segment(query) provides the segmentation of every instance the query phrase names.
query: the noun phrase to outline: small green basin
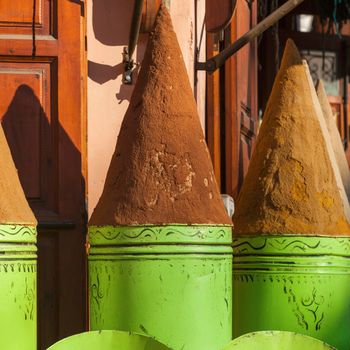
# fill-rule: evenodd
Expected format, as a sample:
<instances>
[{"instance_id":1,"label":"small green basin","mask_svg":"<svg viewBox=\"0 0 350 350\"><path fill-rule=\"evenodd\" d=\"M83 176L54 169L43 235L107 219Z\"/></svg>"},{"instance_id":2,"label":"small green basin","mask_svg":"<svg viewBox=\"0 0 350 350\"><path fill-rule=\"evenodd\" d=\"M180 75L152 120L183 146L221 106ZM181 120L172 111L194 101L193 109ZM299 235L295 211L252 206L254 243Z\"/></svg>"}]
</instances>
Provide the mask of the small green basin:
<instances>
[{"instance_id":1,"label":"small green basin","mask_svg":"<svg viewBox=\"0 0 350 350\"><path fill-rule=\"evenodd\" d=\"M102 331L95 331L78 334L64 339L51 346L48 350L170 350L169 348L151 338L133 333L118 331L104 330Z\"/></svg>"}]
</instances>

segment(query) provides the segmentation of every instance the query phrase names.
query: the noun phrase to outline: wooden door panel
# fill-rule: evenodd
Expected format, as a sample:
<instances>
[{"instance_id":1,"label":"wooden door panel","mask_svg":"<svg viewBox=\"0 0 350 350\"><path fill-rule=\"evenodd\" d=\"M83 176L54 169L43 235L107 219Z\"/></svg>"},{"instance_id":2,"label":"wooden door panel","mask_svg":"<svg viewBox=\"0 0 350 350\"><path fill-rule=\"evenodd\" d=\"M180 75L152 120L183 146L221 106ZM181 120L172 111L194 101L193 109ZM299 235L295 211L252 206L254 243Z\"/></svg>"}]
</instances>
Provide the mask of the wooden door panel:
<instances>
[{"instance_id":1,"label":"wooden door panel","mask_svg":"<svg viewBox=\"0 0 350 350\"><path fill-rule=\"evenodd\" d=\"M84 1L66 0L36 0L36 11L35 40L33 40L31 19L33 14L33 0L18 0L4 1L0 0L0 118L28 200L39 222L38 231L39 264L38 269L38 349L45 349L58 340L86 329L85 250L84 246L86 229L84 173L81 150L85 148L84 143L85 137L83 84L85 80L83 65L85 52L83 27Z\"/></svg>"},{"instance_id":2,"label":"wooden door panel","mask_svg":"<svg viewBox=\"0 0 350 350\"><path fill-rule=\"evenodd\" d=\"M18 170L22 185L28 200L37 209L56 211L58 205L54 201L57 196L57 189L53 182L57 169L52 145L54 141L55 127L55 114L51 109L51 97L50 93L51 87L52 62L4 62L0 60L0 89L3 93L0 102L0 118Z\"/></svg>"},{"instance_id":3,"label":"wooden door panel","mask_svg":"<svg viewBox=\"0 0 350 350\"><path fill-rule=\"evenodd\" d=\"M0 1L0 34L31 34L32 30L32 25L34 10L34 0L13 0L9 1ZM36 34L40 35L49 34L52 27L50 24L50 10L52 2L48 0L35 0L35 22Z\"/></svg>"},{"instance_id":4,"label":"wooden door panel","mask_svg":"<svg viewBox=\"0 0 350 350\"><path fill-rule=\"evenodd\" d=\"M225 66L226 81L225 85L226 111L226 184L227 192L232 196L237 197L247 171L256 136L258 116L257 105L257 46L256 39L244 47L235 55L228 60ZM257 2L238 0L234 18L228 31L228 35L230 42L234 42L253 27L257 21Z\"/></svg>"}]
</instances>

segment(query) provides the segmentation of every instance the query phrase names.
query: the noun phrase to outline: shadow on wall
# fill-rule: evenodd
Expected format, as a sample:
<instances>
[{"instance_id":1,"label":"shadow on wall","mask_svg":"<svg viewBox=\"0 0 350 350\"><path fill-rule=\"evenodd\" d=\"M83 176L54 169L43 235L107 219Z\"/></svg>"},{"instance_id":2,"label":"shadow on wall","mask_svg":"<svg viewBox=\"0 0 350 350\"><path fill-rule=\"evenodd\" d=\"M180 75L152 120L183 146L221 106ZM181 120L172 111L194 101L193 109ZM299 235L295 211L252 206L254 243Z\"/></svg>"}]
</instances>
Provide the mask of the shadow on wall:
<instances>
[{"instance_id":1,"label":"shadow on wall","mask_svg":"<svg viewBox=\"0 0 350 350\"><path fill-rule=\"evenodd\" d=\"M92 18L92 22L95 39L101 43L108 46L127 46L129 38L129 34L131 21L133 10L134 1L116 0L93 0ZM98 84L103 84L111 80L115 80L119 75L123 74L124 68L122 62L123 58L120 54L120 63L114 66L88 61L88 77Z\"/></svg>"},{"instance_id":2,"label":"shadow on wall","mask_svg":"<svg viewBox=\"0 0 350 350\"><path fill-rule=\"evenodd\" d=\"M103 44L110 46L115 46L126 45L128 41L129 32L134 3L134 0L93 0L92 21L95 38Z\"/></svg>"},{"instance_id":3,"label":"shadow on wall","mask_svg":"<svg viewBox=\"0 0 350 350\"><path fill-rule=\"evenodd\" d=\"M123 67L123 63L120 63L114 66L96 63L92 61L88 60L88 66L89 78L101 85L111 80L115 80L119 75L123 74L124 69Z\"/></svg>"},{"instance_id":4,"label":"shadow on wall","mask_svg":"<svg viewBox=\"0 0 350 350\"><path fill-rule=\"evenodd\" d=\"M95 39L105 46L117 46L122 47L128 45L130 27L134 4L134 0L93 0L92 9L92 23ZM88 60L88 75L91 80L101 85L117 78L124 73L123 57L120 52L120 56L115 58L120 62L113 66L99 63ZM125 100L129 101L133 90L133 86L121 84L120 89L115 95L120 104ZM135 61L140 62L143 56L144 44L141 50L137 49ZM147 40L147 35L140 35L140 42L145 43ZM134 73L134 84L136 81L139 67L136 67Z\"/></svg>"},{"instance_id":5,"label":"shadow on wall","mask_svg":"<svg viewBox=\"0 0 350 350\"><path fill-rule=\"evenodd\" d=\"M43 350L63 337L70 334L61 334L60 314L65 311L72 322L82 326L73 328L71 333L81 333L84 329L84 315L77 312L73 309L69 311L60 309L60 291L62 287L59 282L64 271L67 267L64 262L70 263L69 270L76 296L65 294L65 302L83 309L85 304L81 299L78 291L82 289L84 284L83 267L85 257L82 215L85 211L84 200L85 183L81 171L81 153L75 146L66 132L60 125L57 119L57 112L51 109L49 118L34 91L30 86L23 84L18 86L5 114L0 116L5 135L25 193L29 203L39 223L38 232L38 349ZM76 227L74 232L70 230L62 231L58 229L52 230L41 228L40 223L53 220L64 221L68 219L73 222ZM62 197L62 185L66 190ZM74 262L70 257L74 251ZM70 189L67 189L68 180Z\"/></svg>"}]
</instances>

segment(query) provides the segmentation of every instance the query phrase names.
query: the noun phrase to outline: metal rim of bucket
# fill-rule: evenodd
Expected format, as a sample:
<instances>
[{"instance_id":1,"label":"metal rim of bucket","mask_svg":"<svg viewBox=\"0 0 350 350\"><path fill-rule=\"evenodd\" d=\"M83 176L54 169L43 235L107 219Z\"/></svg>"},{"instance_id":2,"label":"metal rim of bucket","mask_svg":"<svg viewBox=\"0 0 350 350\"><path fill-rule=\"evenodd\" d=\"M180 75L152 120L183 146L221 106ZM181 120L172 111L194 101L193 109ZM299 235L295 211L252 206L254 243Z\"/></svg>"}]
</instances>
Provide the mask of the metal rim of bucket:
<instances>
[{"instance_id":1,"label":"metal rim of bucket","mask_svg":"<svg viewBox=\"0 0 350 350\"><path fill-rule=\"evenodd\" d=\"M152 349L156 347L159 350L171 350L163 344L155 340L154 338L137 333L115 330L101 330L99 331L91 331L78 334L69 337L61 340L49 347L48 350L63 349L73 349L72 347L73 345L77 346L79 344L90 344L97 341L108 343L112 345L118 343L124 344L124 346L128 345L127 349L131 349L130 346L133 342L138 345L137 349Z\"/></svg>"},{"instance_id":2,"label":"metal rim of bucket","mask_svg":"<svg viewBox=\"0 0 350 350\"><path fill-rule=\"evenodd\" d=\"M103 246L110 245L114 246L119 245L131 245L154 244L187 244L212 245L216 244L221 245L230 245L232 242L232 227L228 225L190 225L171 224L167 225L150 225L128 226L113 226L109 225L103 226L90 226L88 235L90 244L96 246L101 245Z\"/></svg>"},{"instance_id":3,"label":"metal rim of bucket","mask_svg":"<svg viewBox=\"0 0 350 350\"><path fill-rule=\"evenodd\" d=\"M37 239L37 232L36 227L32 225L20 224L0 224L0 243L36 243Z\"/></svg>"},{"instance_id":4,"label":"metal rim of bucket","mask_svg":"<svg viewBox=\"0 0 350 350\"><path fill-rule=\"evenodd\" d=\"M274 342L276 346L276 338L290 340L289 344L285 343L286 349L299 349L300 346L307 350L307 346L313 346L314 350L318 349L329 350L336 350L335 348L328 344L318 339L305 335L293 332L283 331L259 331L245 334L235 339L226 346L221 350L234 350L238 345L240 349L242 345L248 346L253 345L257 346L258 344L257 340L266 339L270 344L270 346L274 344ZM260 350L259 345L255 350ZM298 343L298 347L296 343ZM290 347L286 346L290 345Z\"/></svg>"},{"instance_id":5,"label":"metal rim of bucket","mask_svg":"<svg viewBox=\"0 0 350 350\"><path fill-rule=\"evenodd\" d=\"M234 237L232 246L235 256L247 256L251 255L270 256L284 256L288 255L293 256L313 256L330 255L335 256L350 257L350 237L339 237L317 236L293 235L262 235L260 236L246 236Z\"/></svg>"}]
</instances>

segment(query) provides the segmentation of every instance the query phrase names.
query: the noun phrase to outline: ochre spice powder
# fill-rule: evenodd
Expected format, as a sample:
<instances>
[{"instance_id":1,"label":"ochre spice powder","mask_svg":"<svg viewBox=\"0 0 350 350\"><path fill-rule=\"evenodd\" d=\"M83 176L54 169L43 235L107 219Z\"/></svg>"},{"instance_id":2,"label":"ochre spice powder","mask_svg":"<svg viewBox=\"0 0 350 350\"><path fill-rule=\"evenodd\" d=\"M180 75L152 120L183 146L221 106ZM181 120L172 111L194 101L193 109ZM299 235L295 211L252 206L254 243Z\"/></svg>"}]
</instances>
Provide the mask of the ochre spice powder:
<instances>
[{"instance_id":1,"label":"ochre spice powder","mask_svg":"<svg viewBox=\"0 0 350 350\"><path fill-rule=\"evenodd\" d=\"M36 225L37 222L32 211L29 206L20 183L16 167L15 167L9 147L2 127L0 124L0 167L1 171L0 184L0 224L23 224Z\"/></svg>"},{"instance_id":2,"label":"ochre spice powder","mask_svg":"<svg viewBox=\"0 0 350 350\"><path fill-rule=\"evenodd\" d=\"M132 225L177 223L184 224L232 224L225 210L214 175L210 157L201 127L192 90L190 85L180 49L174 32L169 14L165 6L161 6L156 21L154 31L151 33L137 83L121 127L114 155L113 155L102 195L93 213L89 224L98 226L109 225Z\"/></svg>"},{"instance_id":3,"label":"ochre spice powder","mask_svg":"<svg viewBox=\"0 0 350 350\"><path fill-rule=\"evenodd\" d=\"M336 120L334 115L325 90L323 82L319 80L316 85L316 90L319 101L322 109L323 115L325 119L328 131L330 135L331 141L335 156L340 172L342 180L348 199L350 198L350 176L349 167L344 150L343 144L336 124Z\"/></svg>"},{"instance_id":4,"label":"ochre spice powder","mask_svg":"<svg viewBox=\"0 0 350 350\"><path fill-rule=\"evenodd\" d=\"M310 92L310 85L298 51L293 42L289 39L284 53L280 70L276 78L266 110L247 174L236 205L236 211L234 217L234 231L236 235L285 234L323 235L331 236L350 235L350 229L344 215L343 203L338 190L333 170Z\"/></svg>"}]
</instances>

